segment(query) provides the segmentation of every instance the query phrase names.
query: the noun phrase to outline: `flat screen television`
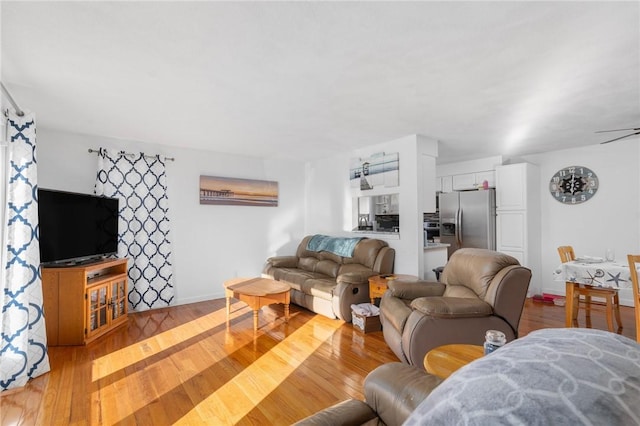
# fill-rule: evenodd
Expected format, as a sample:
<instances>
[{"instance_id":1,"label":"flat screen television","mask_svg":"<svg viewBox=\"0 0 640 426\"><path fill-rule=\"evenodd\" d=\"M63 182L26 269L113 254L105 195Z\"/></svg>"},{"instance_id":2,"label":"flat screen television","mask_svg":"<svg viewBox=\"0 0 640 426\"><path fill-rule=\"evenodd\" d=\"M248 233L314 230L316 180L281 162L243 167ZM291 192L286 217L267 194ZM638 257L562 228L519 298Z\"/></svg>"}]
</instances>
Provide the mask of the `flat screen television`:
<instances>
[{"instance_id":1,"label":"flat screen television","mask_svg":"<svg viewBox=\"0 0 640 426\"><path fill-rule=\"evenodd\" d=\"M119 206L118 199L92 195L45 189L38 189L39 238L41 263L48 266L63 266L91 262L117 253L118 237L118 218Z\"/></svg>"}]
</instances>

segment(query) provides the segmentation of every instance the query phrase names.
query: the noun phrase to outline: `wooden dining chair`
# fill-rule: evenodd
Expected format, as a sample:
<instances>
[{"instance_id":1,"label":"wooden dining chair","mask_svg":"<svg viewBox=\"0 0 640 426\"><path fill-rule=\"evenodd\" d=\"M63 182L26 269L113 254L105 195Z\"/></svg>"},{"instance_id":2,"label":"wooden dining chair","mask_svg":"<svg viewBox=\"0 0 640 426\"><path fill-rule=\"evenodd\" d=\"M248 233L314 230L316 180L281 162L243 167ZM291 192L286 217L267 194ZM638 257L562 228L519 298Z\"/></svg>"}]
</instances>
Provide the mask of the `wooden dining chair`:
<instances>
[{"instance_id":1,"label":"wooden dining chair","mask_svg":"<svg viewBox=\"0 0 640 426\"><path fill-rule=\"evenodd\" d=\"M579 309L579 303L583 302L585 306L585 318L587 327L591 327L591 317L592 297L605 299L606 318L608 330L614 333L613 322L614 313L618 327L618 331L622 329L622 325L620 313L618 289L614 288L605 288L582 284L567 282L566 284L573 287L573 300L572 323L576 326ZM575 253L572 246L559 246L558 251L562 263L564 263L575 260Z\"/></svg>"},{"instance_id":2,"label":"wooden dining chair","mask_svg":"<svg viewBox=\"0 0 640 426\"><path fill-rule=\"evenodd\" d=\"M571 293L573 299L571 303L566 304L567 308L572 307L571 318L567 317L566 327L577 326L577 318L579 307L579 299L580 293L575 290L579 287L576 283L570 282L566 282L567 294L566 293L567 301ZM558 249L562 264L568 262L575 260L575 254L572 246L560 246ZM590 322L590 315L589 320Z\"/></svg>"},{"instance_id":3,"label":"wooden dining chair","mask_svg":"<svg viewBox=\"0 0 640 426\"><path fill-rule=\"evenodd\" d=\"M630 270L630 274L632 282L633 297L634 305L636 328L636 340L640 343L640 291L638 279L638 275L637 268L640 264L640 255L627 255Z\"/></svg>"}]
</instances>

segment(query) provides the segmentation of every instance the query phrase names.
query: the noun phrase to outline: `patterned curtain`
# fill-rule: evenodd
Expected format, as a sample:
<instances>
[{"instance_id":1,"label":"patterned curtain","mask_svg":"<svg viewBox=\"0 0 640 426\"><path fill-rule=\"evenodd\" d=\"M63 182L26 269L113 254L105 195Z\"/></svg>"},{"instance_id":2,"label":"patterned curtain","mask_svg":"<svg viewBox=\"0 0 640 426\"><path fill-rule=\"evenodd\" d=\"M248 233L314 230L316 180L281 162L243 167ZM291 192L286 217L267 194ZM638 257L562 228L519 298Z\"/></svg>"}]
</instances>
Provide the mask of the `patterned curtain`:
<instances>
[{"instance_id":1,"label":"patterned curtain","mask_svg":"<svg viewBox=\"0 0 640 426\"><path fill-rule=\"evenodd\" d=\"M141 311L169 306L173 300L174 294L169 233L168 202L166 186L165 159L160 156L147 156L142 153L134 155L101 148L99 152L98 170L95 188L95 194L119 198L120 206L118 256L129 259L129 274L130 284L128 299L132 311Z\"/></svg>"},{"instance_id":2,"label":"patterned curtain","mask_svg":"<svg viewBox=\"0 0 640 426\"><path fill-rule=\"evenodd\" d=\"M0 273L0 283L2 291L2 310L0 314L0 388L4 390L25 385L30 378L36 377L50 370L47 348L41 277L39 266L40 262L38 232L37 176L35 120L34 114L26 114L21 117L9 112L7 127L8 131L8 144L5 158L6 162L2 168L7 174L4 180L6 184L2 189L6 197L5 201L2 228L2 269Z\"/></svg>"}]
</instances>

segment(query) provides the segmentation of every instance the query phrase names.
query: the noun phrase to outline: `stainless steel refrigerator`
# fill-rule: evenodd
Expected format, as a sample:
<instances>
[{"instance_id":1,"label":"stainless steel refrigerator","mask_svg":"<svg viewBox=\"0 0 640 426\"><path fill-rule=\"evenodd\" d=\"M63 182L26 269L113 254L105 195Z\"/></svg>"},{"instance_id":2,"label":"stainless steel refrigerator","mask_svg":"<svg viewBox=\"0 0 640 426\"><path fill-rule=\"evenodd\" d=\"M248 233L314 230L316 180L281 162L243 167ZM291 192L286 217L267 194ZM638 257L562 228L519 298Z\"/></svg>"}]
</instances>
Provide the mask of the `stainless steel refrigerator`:
<instances>
[{"instance_id":1,"label":"stainless steel refrigerator","mask_svg":"<svg viewBox=\"0 0 640 426\"><path fill-rule=\"evenodd\" d=\"M450 244L447 255L451 256L457 249L465 247L482 248L495 250L496 244L496 222L495 189L467 191L445 193L440 194L439 204L440 224L440 242Z\"/></svg>"}]
</instances>

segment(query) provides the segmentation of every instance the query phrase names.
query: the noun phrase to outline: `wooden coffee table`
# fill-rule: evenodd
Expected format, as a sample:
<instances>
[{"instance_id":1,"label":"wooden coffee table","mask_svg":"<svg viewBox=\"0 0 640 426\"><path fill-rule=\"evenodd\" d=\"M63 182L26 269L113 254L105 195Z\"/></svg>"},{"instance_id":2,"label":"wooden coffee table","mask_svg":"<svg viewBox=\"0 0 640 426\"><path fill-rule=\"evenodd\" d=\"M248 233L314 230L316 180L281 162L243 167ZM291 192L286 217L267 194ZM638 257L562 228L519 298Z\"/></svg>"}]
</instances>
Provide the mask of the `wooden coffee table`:
<instances>
[{"instance_id":1,"label":"wooden coffee table","mask_svg":"<svg viewBox=\"0 0 640 426\"><path fill-rule=\"evenodd\" d=\"M444 379L460 368L484 355L484 346L465 344L451 344L437 347L429 351L424 358L424 366L427 372Z\"/></svg>"},{"instance_id":2,"label":"wooden coffee table","mask_svg":"<svg viewBox=\"0 0 640 426\"><path fill-rule=\"evenodd\" d=\"M276 303L284 303L285 321L289 321L290 290L290 286L285 283L267 278L259 278L235 278L224 282L225 289L227 316L227 321L229 320L230 312L230 299L233 297L243 302L248 304L253 311L253 321L254 335L257 331L258 325L258 312L264 306Z\"/></svg>"}]
</instances>

